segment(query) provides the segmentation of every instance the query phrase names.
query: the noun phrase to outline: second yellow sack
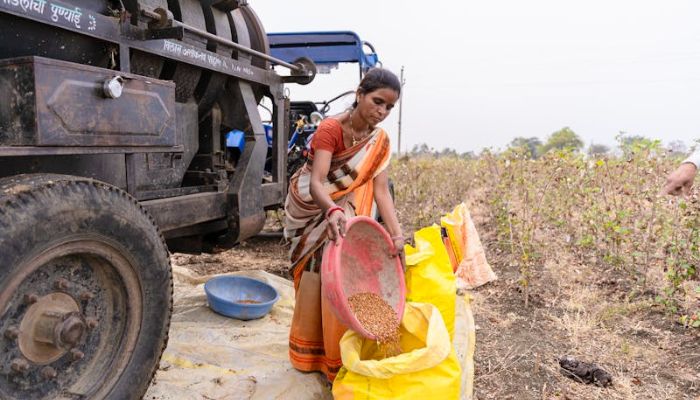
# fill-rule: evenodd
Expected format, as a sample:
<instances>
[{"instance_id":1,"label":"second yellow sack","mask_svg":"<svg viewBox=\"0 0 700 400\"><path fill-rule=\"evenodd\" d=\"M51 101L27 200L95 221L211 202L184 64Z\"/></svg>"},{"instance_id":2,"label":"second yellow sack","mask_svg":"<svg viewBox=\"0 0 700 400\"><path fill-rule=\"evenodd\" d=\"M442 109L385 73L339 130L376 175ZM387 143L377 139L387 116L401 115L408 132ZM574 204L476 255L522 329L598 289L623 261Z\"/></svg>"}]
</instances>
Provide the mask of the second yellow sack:
<instances>
[{"instance_id":1,"label":"second yellow sack","mask_svg":"<svg viewBox=\"0 0 700 400\"><path fill-rule=\"evenodd\" d=\"M407 266L406 273L406 279L407 301L433 304L439 309L445 322L450 338L454 338L455 308L457 283L448 254L442 239L440 226L434 225L420 230L414 234L415 248L409 245L405 245L406 262Z\"/></svg>"}]
</instances>

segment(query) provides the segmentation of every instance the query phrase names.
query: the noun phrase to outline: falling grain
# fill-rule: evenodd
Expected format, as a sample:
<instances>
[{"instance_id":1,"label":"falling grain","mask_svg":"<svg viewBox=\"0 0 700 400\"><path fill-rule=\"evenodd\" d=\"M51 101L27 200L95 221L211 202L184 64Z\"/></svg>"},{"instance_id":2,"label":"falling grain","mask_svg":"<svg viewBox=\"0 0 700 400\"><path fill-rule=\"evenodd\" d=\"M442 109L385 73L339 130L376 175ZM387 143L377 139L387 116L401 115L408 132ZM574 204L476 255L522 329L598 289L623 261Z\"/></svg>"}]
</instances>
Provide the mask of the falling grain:
<instances>
[{"instance_id":1,"label":"falling grain","mask_svg":"<svg viewBox=\"0 0 700 400\"><path fill-rule=\"evenodd\" d=\"M399 328L400 323L393 308L383 299L379 296L373 293L358 293L349 297L348 301L353 312L360 323L369 333L375 336L381 350L383 350L385 358L401 354Z\"/></svg>"}]
</instances>

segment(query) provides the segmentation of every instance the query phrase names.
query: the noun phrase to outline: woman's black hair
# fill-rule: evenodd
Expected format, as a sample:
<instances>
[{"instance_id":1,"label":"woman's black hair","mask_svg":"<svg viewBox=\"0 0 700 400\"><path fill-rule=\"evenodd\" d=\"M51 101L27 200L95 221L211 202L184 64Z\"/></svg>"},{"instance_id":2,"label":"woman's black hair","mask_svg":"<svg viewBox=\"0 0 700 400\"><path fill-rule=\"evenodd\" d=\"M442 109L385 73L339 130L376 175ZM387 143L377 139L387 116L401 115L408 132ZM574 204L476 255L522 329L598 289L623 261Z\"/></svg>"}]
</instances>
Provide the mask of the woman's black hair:
<instances>
[{"instance_id":1,"label":"woman's black hair","mask_svg":"<svg viewBox=\"0 0 700 400\"><path fill-rule=\"evenodd\" d=\"M401 89L401 84L397 76L389 70L382 68L373 68L365 74L358 87L358 92L361 94L365 94L373 92L380 89L387 88L393 90L400 95ZM356 99L353 103L352 108L356 108L358 104Z\"/></svg>"}]
</instances>

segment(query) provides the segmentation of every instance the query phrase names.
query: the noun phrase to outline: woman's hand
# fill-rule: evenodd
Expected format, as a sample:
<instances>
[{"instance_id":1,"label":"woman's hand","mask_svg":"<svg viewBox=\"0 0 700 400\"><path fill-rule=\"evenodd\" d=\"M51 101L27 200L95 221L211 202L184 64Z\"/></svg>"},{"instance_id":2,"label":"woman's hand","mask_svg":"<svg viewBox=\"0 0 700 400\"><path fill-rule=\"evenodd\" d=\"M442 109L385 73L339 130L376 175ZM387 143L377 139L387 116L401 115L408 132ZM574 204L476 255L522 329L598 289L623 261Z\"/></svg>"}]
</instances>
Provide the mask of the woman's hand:
<instances>
[{"instance_id":1,"label":"woman's hand","mask_svg":"<svg viewBox=\"0 0 700 400\"><path fill-rule=\"evenodd\" d=\"M345 232L346 226L347 221L343 210L338 210L331 213L327 219L327 230L328 238L338 244L337 239L345 236Z\"/></svg>"},{"instance_id":2,"label":"woman's hand","mask_svg":"<svg viewBox=\"0 0 700 400\"><path fill-rule=\"evenodd\" d=\"M402 235L398 235L400 236L393 236L392 239L394 247L391 251L391 257L395 257L399 256L403 254L404 250L405 241Z\"/></svg>"},{"instance_id":3,"label":"woman's hand","mask_svg":"<svg viewBox=\"0 0 700 400\"><path fill-rule=\"evenodd\" d=\"M394 246L391 252L391 257L400 257L401 263L405 273L406 267L405 254L404 250L405 242L403 235L392 236L393 246Z\"/></svg>"}]
</instances>

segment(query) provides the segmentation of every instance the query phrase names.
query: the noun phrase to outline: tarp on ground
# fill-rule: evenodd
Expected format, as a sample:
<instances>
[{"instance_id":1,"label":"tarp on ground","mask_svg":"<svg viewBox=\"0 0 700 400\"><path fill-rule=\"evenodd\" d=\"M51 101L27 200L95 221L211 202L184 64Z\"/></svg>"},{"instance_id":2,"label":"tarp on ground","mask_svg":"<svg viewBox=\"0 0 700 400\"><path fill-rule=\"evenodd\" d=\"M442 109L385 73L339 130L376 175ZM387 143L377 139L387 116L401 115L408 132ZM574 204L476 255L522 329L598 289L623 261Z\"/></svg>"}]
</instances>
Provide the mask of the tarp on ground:
<instances>
[{"instance_id":1,"label":"tarp on ground","mask_svg":"<svg viewBox=\"0 0 700 400\"><path fill-rule=\"evenodd\" d=\"M330 388L325 381L325 377L318 373L303 373L295 370L288 361L288 336L294 305L294 292L292 282L263 271L243 271L227 274L248 276L269 283L279 291L280 298L269 314L259 320L242 321L218 315L209 309L202 285L214 276L196 276L184 267L173 266L174 284L174 306L168 344L155 377L144 398L152 400L207 399L227 400L248 399L312 399L317 400L332 399ZM473 376L474 325L467 299L458 295L454 343L463 374L462 399L471 400Z\"/></svg>"},{"instance_id":2,"label":"tarp on ground","mask_svg":"<svg viewBox=\"0 0 700 400\"><path fill-rule=\"evenodd\" d=\"M203 284L213 276L200 277L192 274L185 268L173 266L174 284L174 305L168 345L164 353L154 381L144 398L160 400L181 399L218 399L222 400L253 399L332 399L330 392L320 374L297 372L288 361L288 333L294 305L294 290L291 282L263 271L243 271L231 274L248 276L270 284L278 290L280 298L269 314L259 320L243 321L218 315L209 309Z\"/></svg>"}]
</instances>

